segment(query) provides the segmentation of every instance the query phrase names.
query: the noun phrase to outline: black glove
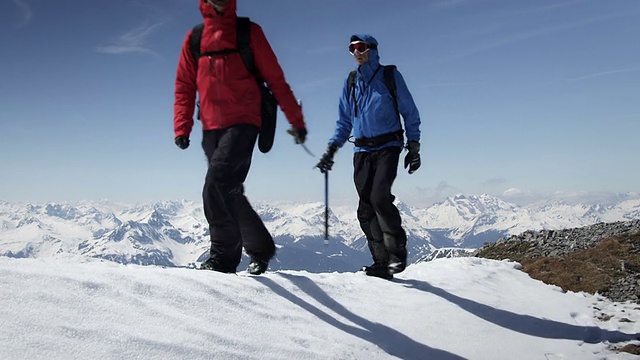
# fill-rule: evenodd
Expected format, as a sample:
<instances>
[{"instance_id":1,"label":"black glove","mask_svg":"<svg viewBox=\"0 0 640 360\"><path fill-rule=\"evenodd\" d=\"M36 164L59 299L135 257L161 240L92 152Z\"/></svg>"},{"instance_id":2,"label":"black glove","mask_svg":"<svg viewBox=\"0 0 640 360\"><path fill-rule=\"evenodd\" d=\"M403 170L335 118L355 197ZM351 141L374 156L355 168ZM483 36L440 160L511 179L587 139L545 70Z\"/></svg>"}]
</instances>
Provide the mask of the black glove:
<instances>
[{"instance_id":1,"label":"black glove","mask_svg":"<svg viewBox=\"0 0 640 360\"><path fill-rule=\"evenodd\" d=\"M190 144L188 137L180 135L175 138L175 143L180 149L184 149L183 150L188 148Z\"/></svg>"},{"instance_id":2,"label":"black glove","mask_svg":"<svg viewBox=\"0 0 640 360\"><path fill-rule=\"evenodd\" d=\"M319 162L316 166L323 173L330 171L334 163L333 158L338 148L336 145L332 144L330 145L329 145L326 151L322 156Z\"/></svg>"},{"instance_id":3,"label":"black glove","mask_svg":"<svg viewBox=\"0 0 640 360\"><path fill-rule=\"evenodd\" d=\"M296 144L304 144L306 137L308 133L306 127L302 127L302 128L295 129L297 128L292 128L288 130L287 129L287 133L293 136Z\"/></svg>"},{"instance_id":4,"label":"black glove","mask_svg":"<svg viewBox=\"0 0 640 360\"><path fill-rule=\"evenodd\" d=\"M404 162L404 169L409 168L408 173L411 174L420 168L421 164L421 161L419 153L420 149L420 143L416 141L409 141L406 147L408 149L408 153L405 157Z\"/></svg>"}]
</instances>

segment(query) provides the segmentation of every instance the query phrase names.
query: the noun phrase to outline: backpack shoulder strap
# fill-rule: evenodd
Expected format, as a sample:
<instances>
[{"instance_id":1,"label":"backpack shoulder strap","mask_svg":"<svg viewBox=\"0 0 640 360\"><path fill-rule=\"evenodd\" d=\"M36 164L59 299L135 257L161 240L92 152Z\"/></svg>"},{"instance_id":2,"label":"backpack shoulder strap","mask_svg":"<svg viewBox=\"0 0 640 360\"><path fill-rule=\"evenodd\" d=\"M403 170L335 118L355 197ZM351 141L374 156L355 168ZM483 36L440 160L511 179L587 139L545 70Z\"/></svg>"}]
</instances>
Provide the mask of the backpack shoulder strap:
<instances>
[{"instance_id":1,"label":"backpack shoulder strap","mask_svg":"<svg viewBox=\"0 0 640 360\"><path fill-rule=\"evenodd\" d=\"M200 45L203 31L204 27L204 23L200 23L202 24L197 25L193 28L189 38L189 43L191 54L194 60L196 65L196 70L198 65L198 60L201 54L200 51Z\"/></svg>"},{"instance_id":2,"label":"backpack shoulder strap","mask_svg":"<svg viewBox=\"0 0 640 360\"><path fill-rule=\"evenodd\" d=\"M347 92L353 96L355 96L354 92L355 88L355 80L357 73L358 72L354 70L349 73L347 84Z\"/></svg>"},{"instance_id":3,"label":"backpack shoulder strap","mask_svg":"<svg viewBox=\"0 0 640 360\"><path fill-rule=\"evenodd\" d=\"M195 65L196 75L198 71L198 67L199 59L201 56L200 45L203 31L204 27L204 22L193 27L189 38L189 42L190 52L194 61ZM200 111L200 103L199 99L196 103L197 109L198 107L197 114L197 119L199 120L201 116Z\"/></svg>"},{"instance_id":4,"label":"backpack shoulder strap","mask_svg":"<svg viewBox=\"0 0 640 360\"><path fill-rule=\"evenodd\" d=\"M347 88L348 94L352 97L354 104L354 108L355 116L357 116L357 106L355 92L355 80L357 75L357 71L355 70L350 72L348 77L347 84Z\"/></svg>"},{"instance_id":5,"label":"backpack shoulder strap","mask_svg":"<svg viewBox=\"0 0 640 360\"><path fill-rule=\"evenodd\" d=\"M392 96L395 109L397 113L399 112L398 108L397 91L395 79L395 75L396 65L388 65L384 67L384 75L385 83L388 89Z\"/></svg>"},{"instance_id":6,"label":"backpack shoulder strap","mask_svg":"<svg viewBox=\"0 0 640 360\"><path fill-rule=\"evenodd\" d=\"M254 56L250 44L250 33L251 23L250 18L246 17L237 17L236 29L237 43L237 49L240 54L244 64L246 68L256 79L260 80L260 77L257 73L255 67Z\"/></svg>"},{"instance_id":7,"label":"backpack shoulder strap","mask_svg":"<svg viewBox=\"0 0 640 360\"><path fill-rule=\"evenodd\" d=\"M240 54L245 66L250 73L257 77L255 70L254 59L250 44L250 29L251 23L249 17L238 17L236 27L237 35L237 40L236 44L237 50ZM189 40L190 51L195 62L197 69L198 60L202 55L200 47L204 26L204 22L193 27Z\"/></svg>"}]
</instances>

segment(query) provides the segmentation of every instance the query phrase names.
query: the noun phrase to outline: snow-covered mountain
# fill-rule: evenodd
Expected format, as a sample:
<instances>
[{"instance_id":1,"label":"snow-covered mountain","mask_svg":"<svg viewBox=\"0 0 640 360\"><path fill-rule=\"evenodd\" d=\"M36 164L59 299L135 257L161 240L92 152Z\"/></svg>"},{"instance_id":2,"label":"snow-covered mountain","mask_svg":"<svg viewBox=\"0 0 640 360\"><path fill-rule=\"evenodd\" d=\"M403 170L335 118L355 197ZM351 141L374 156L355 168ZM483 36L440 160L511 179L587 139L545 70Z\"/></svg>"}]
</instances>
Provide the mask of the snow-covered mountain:
<instances>
[{"instance_id":1,"label":"snow-covered mountain","mask_svg":"<svg viewBox=\"0 0 640 360\"><path fill-rule=\"evenodd\" d=\"M17 204L0 201L0 255L11 257L87 257L109 259L120 263L153 264L168 266L181 266L207 259L209 246L208 229L200 204L188 201L165 201L132 206L104 201L57 204ZM622 197L616 202L571 204L557 200L541 202L526 206L519 206L489 195L470 196L458 195L424 208L413 208L399 201L397 205L401 212L408 237L410 262L427 257L437 249L446 248L468 249L475 248L504 236L519 234L528 230L557 229L586 226L601 222L623 221L640 218L640 200L636 197ZM366 243L356 218L356 206L330 207L330 243L324 246L324 203L279 202L254 204L256 209L273 235L278 246L277 258L271 263L271 269L307 270L312 272L351 271L371 262ZM440 254L460 253L457 251L440 251Z\"/></svg>"},{"instance_id":2,"label":"snow-covered mountain","mask_svg":"<svg viewBox=\"0 0 640 360\"><path fill-rule=\"evenodd\" d=\"M550 200L539 202L526 206L519 206L489 195L470 196L458 195L423 209L417 209L413 212L429 230L433 240L451 241L458 247L477 248L485 242L492 242L503 236L519 234L528 230L561 229L586 226L601 222L625 221L640 218L640 200L637 196L621 197L616 201L571 204L562 200Z\"/></svg>"}]
</instances>

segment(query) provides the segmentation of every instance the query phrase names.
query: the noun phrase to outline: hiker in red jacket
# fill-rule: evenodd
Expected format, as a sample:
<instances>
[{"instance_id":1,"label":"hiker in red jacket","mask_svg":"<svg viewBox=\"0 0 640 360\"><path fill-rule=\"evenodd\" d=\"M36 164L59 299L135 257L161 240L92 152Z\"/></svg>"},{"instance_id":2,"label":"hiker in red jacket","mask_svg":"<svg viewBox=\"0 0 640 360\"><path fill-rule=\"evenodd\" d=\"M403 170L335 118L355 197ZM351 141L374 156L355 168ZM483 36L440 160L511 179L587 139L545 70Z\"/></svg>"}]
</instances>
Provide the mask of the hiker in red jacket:
<instances>
[{"instance_id":1,"label":"hiker in red jacket","mask_svg":"<svg viewBox=\"0 0 640 360\"><path fill-rule=\"evenodd\" d=\"M272 237L244 195L244 183L249 171L253 151L262 123L260 90L254 74L250 73L237 49L237 31L236 0L199 0L199 7L205 21L200 43L200 54L207 54L194 59L190 46L191 30L183 42L177 70L175 89L174 120L175 144L182 149L187 149L193 125L193 118L197 91L199 100L199 115L203 129L202 146L208 161L208 169L203 190L203 204L205 216L209 224L211 242L210 257L200 268L234 274L241 259L242 246L251 258L248 271L253 274L260 274L267 270L269 261L275 254L275 245ZM260 26L252 22L249 31L250 48L253 53L255 72L270 88L291 126L289 133L294 136L296 143L304 143L307 133L301 108L285 78L277 59Z\"/></svg>"}]
</instances>

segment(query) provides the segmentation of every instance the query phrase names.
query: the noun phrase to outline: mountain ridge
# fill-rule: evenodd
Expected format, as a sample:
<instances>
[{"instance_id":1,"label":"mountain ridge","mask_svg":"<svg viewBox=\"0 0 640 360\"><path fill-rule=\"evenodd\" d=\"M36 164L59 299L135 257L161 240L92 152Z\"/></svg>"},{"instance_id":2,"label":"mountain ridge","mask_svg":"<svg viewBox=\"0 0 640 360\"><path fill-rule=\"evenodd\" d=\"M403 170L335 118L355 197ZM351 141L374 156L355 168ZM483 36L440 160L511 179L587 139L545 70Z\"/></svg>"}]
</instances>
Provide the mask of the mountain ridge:
<instances>
[{"instance_id":1,"label":"mountain ridge","mask_svg":"<svg viewBox=\"0 0 640 360\"><path fill-rule=\"evenodd\" d=\"M171 200L132 205L99 201L85 201L74 203L16 204L0 201L0 255L15 257L44 257L83 256L108 259L123 263L181 266L206 260L209 248L208 229L200 204L185 200ZM524 206L513 204L491 195L464 195L460 194L425 208L412 207L397 199L408 238L409 260L415 262L441 248L474 249L497 239L531 230L560 229L584 226L600 222L621 221L640 218L640 199L620 197L614 202L570 204L564 201L552 200ZM314 272L335 271L353 271L371 262L364 237L357 221L355 205L330 207L329 228L330 235L328 247L323 245L325 204L317 202L273 202L255 204L255 208L274 237L278 247L277 257L271 264L272 269L306 270Z\"/></svg>"}]
</instances>

